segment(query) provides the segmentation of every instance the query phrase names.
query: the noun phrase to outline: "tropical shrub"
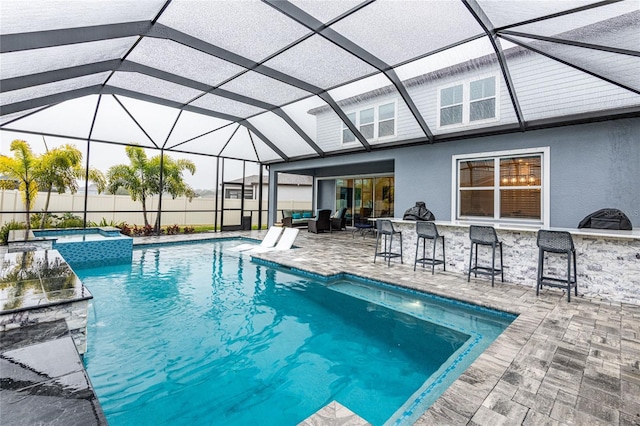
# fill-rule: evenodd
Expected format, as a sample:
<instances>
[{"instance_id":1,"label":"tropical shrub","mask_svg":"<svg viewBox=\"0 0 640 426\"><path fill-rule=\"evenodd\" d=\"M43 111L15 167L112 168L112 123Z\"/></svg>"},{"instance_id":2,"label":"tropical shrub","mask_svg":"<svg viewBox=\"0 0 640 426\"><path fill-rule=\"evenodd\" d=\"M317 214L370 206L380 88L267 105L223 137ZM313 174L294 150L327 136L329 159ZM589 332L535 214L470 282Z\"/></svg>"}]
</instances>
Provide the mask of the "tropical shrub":
<instances>
[{"instance_id":1,"label":"tropical shrub","mask_svg":"<svg viewBox=\"0 0 640 426\"><path fill-rule=\"evenodd\" d=\"M55 214L38 212L30 215L30 222L38 224L44 224L43 228L52 228L56 227L56 225L58 218ZM44 220L42 219L44 215Z\"/></svg>"},{"instance_id":2,"label":"tropical shrub","mask_svg":"<svg viewBox=\"0 0 640 426\"><path fill-rule=\"evenodd\" d=\"M175 235L179 233L180 231L180 227L176 224L174 224L174 225L166 227L166 234L169 235Z\"/></svg>"},{"instance_id":3,"label":"tropical shrub","mask_svg":"<svg viewBox=\"0 0 640 426\"><path fill-rule=\"evenodd\" d=\"M8 240L9 232L12 230L26 229L26 224L14 220L4 223L0 229L0 243L6 246Z\"/></svg>"},{"instance_id":4,"label":"tropical shrub","mask_svg":"<svg viewBox=\"0 0 640 426\"><path fill-rule=\"evenodd\" d=\"M150 236L154 234L154 227L149 224L139 227L136 225L133 226L132 231L132 235L135 236Z\"/></svg>"},{"instance_id":5,"label":"tropical shrub","mask_svg":"<svg viewBox=\"0 0 640 426\"><path fill-rule=\"evenodd\" d=\"M118 224L114 220L108 221L105 217L101 218L100 222L96 222L92 221L88 222L89 226L94 227L112 227L121 228L122 225L126 225L127 224L123 222Z\"/></svg>"},{"instance_id":6,"label":"tropical shrub","mask_svg":"<svg viewBox=\"0 0 640 426\"><path fill-rule=\"evenodd\" d=\"M84 226L84 222L83 218L72 214L73 213L64 213L61 218L57 218L57 222L53 225L58 228L78 228Z\"/></svg>"},{"instance_id":7,"label":"tropical shrub","mask_svg":"<svg viewBox=\"0 0 640 426\"><path fill-rule=\"evenodd\" d=\"M64 213L61 217L54 214L38 212L31 215L31 223L35 223L44 224L43 228L80 228L84 226L84 222L82 217L69 213ZM44 214L44 220L42 219Z\"/></svg>"},{"instance_id":8,"label":"tropical shrub","mask_svg":"<svg viewBox=\"0 0 640 426\"><path fill-rule=\"evenodd\" d=\"M185 226L183 230L184 233L186 234L190 234L195 232L195 228L191 226Z\"/></svg>"},{"instance_id":9,"label":"tropical shrub","mask_svg":"<svg viewBox=\"0 0 640 426\"><path fill-rule=\"evenodd\" d=\"M133 232L131 228L124 222L117 226L120 230L120 233L127 236L131 236Z\"/></svg>"}]
</instances>

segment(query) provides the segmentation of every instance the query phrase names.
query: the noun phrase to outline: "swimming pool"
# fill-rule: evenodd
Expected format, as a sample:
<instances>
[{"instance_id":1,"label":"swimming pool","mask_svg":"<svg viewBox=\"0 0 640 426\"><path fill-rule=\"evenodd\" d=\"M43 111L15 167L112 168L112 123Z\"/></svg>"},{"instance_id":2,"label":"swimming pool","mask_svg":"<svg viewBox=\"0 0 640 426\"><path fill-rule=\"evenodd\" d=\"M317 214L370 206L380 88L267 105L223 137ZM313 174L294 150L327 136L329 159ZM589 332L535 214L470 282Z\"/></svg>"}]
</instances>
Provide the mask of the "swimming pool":
<instances>
[{"instance_id":1,"label":"swimming pool","mask_svg":"<svg viewBox=\"0 0 640 426\"><path fill-rule=\"evenodd\" d=\"M340 277L327 282L255 262L225 249L238 242L228 241L134 249L132 264L76 271L94 296L89 321L86 367L110 425L159 424L290 425L301 421L335 399L374 425L389 423L410 424L515 317L470 308L458 303L442 306L443 301L373 283Z\"/></svg>"}]
</instances>

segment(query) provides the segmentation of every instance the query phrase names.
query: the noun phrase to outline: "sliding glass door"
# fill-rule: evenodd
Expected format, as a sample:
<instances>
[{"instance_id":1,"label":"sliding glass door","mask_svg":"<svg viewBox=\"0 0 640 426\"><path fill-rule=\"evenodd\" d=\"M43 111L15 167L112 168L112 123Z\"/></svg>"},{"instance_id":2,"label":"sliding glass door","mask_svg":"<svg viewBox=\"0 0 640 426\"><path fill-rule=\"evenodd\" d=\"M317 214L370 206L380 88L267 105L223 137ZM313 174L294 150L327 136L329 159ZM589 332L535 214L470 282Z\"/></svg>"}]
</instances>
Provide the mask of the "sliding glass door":
<instances>
[{"instance_id":1,"label":"sliding glass door","mask_svg":"<svg viewBox=\"0 0 640 426\"><path fill-rule=\"evenodd\" d=\"M347 210L347 224L352 226L357 223L366 223L369 218L374 217L391 217L394 213L394 176L382 176L380 177L368 177L342 178L336 179L336 211L346 206Z\"/></svg>"},{"instance_id":2,"label":"sliding glass door","mask_svg":"<svg viewBox=\"0 0 640 426\"><path fill-rule=\"evenodd\" d=\"M346 220L347 225L351 225L353 217L353 179L336 179L336 212L345 207L348 209L346 214L347 222Z\"/></svg>"},{"instance_id":3,"label":"sliding glass door","mask_svg":"<svg viewBox=\"0 0 640 426\"><path fill-rule=\"evenodd\" d=\"M373 212L375 217L392 217L394 214L394 177L382 177L380 178L375 178L374 183L374 193L375 207Z\"/></svg>"}]
</instances>

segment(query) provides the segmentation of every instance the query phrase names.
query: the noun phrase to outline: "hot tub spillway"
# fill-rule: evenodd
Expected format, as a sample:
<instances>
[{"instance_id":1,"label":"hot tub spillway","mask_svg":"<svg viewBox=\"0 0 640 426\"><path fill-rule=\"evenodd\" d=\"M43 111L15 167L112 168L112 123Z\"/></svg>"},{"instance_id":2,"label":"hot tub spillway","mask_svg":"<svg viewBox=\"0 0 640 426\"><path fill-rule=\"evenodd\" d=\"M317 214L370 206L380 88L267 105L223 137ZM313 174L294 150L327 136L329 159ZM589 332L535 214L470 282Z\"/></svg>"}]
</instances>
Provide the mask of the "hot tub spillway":
<instances>
[{"instance_id":1,"label":"hot tub spillway","mask_svg":"<svg viewBox=\"0 0 640 426\"><path fill-rule=\"evenodd\" d=\"M133 242L132 238L121 234L117 228L109 227L105 228L81 228L34 230L33 233L35 238L44 238L52 241L52 248L57 250L73 268L79 268L112 265L130 263L132 259Z\"/></svg>"}]
</instances>

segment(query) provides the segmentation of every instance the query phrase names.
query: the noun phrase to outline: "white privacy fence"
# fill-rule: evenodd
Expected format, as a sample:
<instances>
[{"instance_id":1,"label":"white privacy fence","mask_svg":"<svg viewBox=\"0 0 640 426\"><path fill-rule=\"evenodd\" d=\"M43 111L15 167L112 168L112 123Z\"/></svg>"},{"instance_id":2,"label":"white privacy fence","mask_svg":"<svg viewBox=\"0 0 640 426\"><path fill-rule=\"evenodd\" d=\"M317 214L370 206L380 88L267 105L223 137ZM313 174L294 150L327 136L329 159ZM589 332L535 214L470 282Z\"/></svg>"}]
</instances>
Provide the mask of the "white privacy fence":
<instances>
[{"instance_id":1,"label":"white privacy fence","mask_svg":"<svg viewBox=\"0 0 640 426\"><path fill-rule=\"evenodd\" d=\"M128 195L90 194L87 198L87 220L99 223L103 218L108 222L120 223L125 222L130 225L144 225L141 201L133 201ZM195 198L190 202L185 196L173 199L169 196L162 196L162 206L161 225L213 225L216 205L216 198ZM25 222L24 204L18 190L0 190L0 225L13 220L20 222ZM84 209L85 199L84 194L62 194L52 193L48 210L59 216L67 211L82 217ZM224 226L241 225L241 199L224 199ZM278 219L279 221L282 209L311 209L311 201L278 201ZM251 225L256 226L258 222L258 200L244 200L244 216L251 216ZM153 224L156 219L159 199L155 196L147 200L148 221ZM46 193L39 193L31 213L41 212L45 205ZM267 225L267 201L262 202L262 224ZM222 200L218 199L218 227L221 223Z\"/></svg>"}]
</instances>

